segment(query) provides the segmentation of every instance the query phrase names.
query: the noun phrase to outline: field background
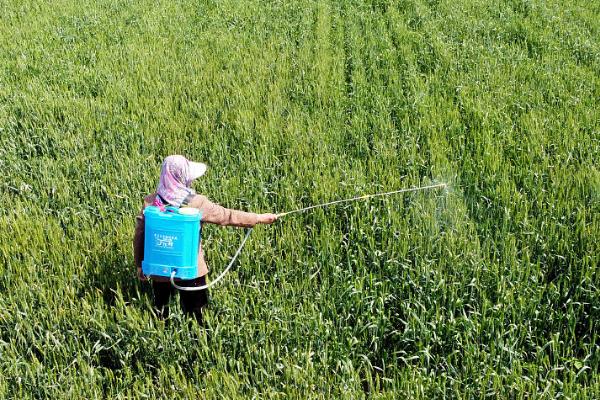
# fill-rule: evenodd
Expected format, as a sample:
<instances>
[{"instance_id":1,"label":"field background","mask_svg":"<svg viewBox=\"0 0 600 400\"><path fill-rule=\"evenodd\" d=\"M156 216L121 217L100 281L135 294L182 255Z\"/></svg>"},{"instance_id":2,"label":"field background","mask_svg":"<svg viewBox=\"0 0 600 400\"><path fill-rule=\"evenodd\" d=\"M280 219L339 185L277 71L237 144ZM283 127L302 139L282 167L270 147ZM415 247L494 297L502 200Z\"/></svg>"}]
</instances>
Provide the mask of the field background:
<instances>
[{"instance_id":1,"label":"field background","mask_svg":"<svg viewBox=\"0 0 600 400\"><path fill-rule=\"evenodd\" d=\"M274 398L435 398L599 398L600 219L600 3L585 1L464 0L346 1L144 1L0 1L0 398L210 398L235 397ZM225 206L264 212L277 212L359 194L440 182L451 183L451 190L416 193L346 205L283 219L274 225L256 229L241 257L240 266L212 291L206 331L190 326L177 307L168 326L151 315L149 289L134 279L131 238L142 197L155 189L162 157L182 153L211 167L195 188ZM204 241L213 276L220 272L242 237L240 229L206 227Z\"/></svg>"}]
</instances>

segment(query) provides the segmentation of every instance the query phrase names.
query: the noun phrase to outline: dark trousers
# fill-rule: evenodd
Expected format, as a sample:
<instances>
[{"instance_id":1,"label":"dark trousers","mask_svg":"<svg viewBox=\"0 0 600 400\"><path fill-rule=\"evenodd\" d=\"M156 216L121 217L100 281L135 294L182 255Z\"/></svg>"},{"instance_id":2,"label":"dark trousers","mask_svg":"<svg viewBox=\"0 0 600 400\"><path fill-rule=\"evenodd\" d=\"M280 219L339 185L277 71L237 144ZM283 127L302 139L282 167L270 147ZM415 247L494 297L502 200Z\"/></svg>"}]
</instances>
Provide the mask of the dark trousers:
<instances>
[{"instance_id":1,"label":"dark trousers","mask_svg":"<svg viewBox=\"0 0 600 400\"><path fill-rule=\"evenodd\" d=\"M154 297L154 304L157 314L161 319L169 316L169 309L168 305L171 297L177 291L179 292L180 302L182 309L186 315L193 316L200 325L202 324L202 310L208 303L208 289L197 291L180 291L173 287L170 282L162 282L152 281L152 285ZM182 280L177 282L177 285L185 287L196 287L206 285L206 275L201 277L190 280Z\"/></svg>"}]
</instances>

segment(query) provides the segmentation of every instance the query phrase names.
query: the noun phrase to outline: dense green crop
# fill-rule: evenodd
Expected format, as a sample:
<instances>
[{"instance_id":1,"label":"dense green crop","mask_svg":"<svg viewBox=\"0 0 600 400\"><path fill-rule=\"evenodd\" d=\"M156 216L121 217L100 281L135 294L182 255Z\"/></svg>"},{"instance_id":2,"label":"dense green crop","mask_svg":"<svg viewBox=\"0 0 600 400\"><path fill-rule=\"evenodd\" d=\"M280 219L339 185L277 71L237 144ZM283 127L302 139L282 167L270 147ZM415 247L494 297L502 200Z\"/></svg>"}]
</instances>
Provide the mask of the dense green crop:
<instances>
[{"instance_id":1,"label":"dense green crop","mask_svg":"<svg viewBox=\"0 0 600 400\"><path fill-rule=\"evenodd\" d=\"M600 317L600 5L582 0L458 0L348 1L168 0L148 1L0 0L0 398L216 398L229 397L282 398L378 396L382 398L600 398ZM152 317L149 288L135 280L131 243L134 221L144 195L154 190L163 156L180 153L210 165L195 189L226 206L262 212L277 212L350 196L438 182L452 184L447 192L437 190L355 203L293 216L254 231L236 270L212 291L206 331L188 323L176 306L169 325ZM241 231L206 226L204 242L214 277L241 239Z\"/></svg>"}]
</instances>

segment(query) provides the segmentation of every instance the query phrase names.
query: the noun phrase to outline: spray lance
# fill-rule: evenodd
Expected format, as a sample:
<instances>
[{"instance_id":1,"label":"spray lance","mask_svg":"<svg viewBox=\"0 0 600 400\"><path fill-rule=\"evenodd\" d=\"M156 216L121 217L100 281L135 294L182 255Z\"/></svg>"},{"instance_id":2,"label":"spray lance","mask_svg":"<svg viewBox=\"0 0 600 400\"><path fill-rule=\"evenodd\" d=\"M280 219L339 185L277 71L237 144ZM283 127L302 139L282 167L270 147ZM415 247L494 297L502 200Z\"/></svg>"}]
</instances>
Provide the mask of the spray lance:
<instances>
[{"instance_id":1,"label":"spray lance","mask_svg":"<svg viewBox=\"0 0 600 400\"><path fill-rule=\"evenodd\" d=\"M447 187L447 183L440 183L431 185L419 187L408 188L387 192L365 195L339 200L324 203L284 212L277 214L277 217L280 218L294 214L309 211L317 208L321 208L343 203L350 202L377 197L382 197L401 193L421 191ZM254 228L248 228L244 237L240 245L227 266L217 278L205 285L197 287L183 287L176 284L175 279L177 272L178 271L174 270L170 273L170 280L172 285L176 288L183 291L197 291L207 289L218 283L229 271L238 257L253 229Z\"/></svg>"}]
</instances>

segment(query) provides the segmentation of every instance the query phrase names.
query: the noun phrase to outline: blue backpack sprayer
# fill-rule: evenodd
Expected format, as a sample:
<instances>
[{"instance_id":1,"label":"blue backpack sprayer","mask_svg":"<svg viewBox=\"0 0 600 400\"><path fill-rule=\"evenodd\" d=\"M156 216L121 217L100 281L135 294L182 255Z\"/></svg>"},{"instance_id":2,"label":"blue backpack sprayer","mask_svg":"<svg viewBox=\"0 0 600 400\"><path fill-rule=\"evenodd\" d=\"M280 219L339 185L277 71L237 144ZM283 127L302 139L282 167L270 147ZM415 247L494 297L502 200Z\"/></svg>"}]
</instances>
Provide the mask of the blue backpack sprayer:
<instances>
[{"instance_id":1,"label":"blue backpack sprayer","mask_svg":"<svg viewBox=\"0 0 600 400\"><path fill-rule=\"evenodd\" d=\"M224 277L230 269L239 255L253 228L248 229L238 249L223 272L214 280L206 285L198 287L182 287L176 284L175 278L184 279L192 279L197 278L198 247L201 239L201 214L198 209L186 207L181 208L167 207L162 211L159 207L151 206L144 208L145 224L144 259L142 265L143 273L147 276L156 276L169 277L172 285L182 291L196 291L206 289L214 285ZM366 195L324 203L282 213L276 214L278 218L292 214L341 203L406 192L411 192L446 187L446 183L398 190L389 192Z\"/></svg>"},{"instance_id":2,"label":"blue backpack sprayer","mask_svg":"<svg viewBox=\"0 0 600 400\"><path fill-rule=\"evenodd\" d=\"M176 277L182 279L193 279L197 277L198 248L201 234L200 229L201 214L198 209L169 207L162 209L156 206L149 206L144 209L145 222L144 253L144 259L141 264L144 275L164 276L169 277L172 273Z\"/></svg>"}]
</instances>

